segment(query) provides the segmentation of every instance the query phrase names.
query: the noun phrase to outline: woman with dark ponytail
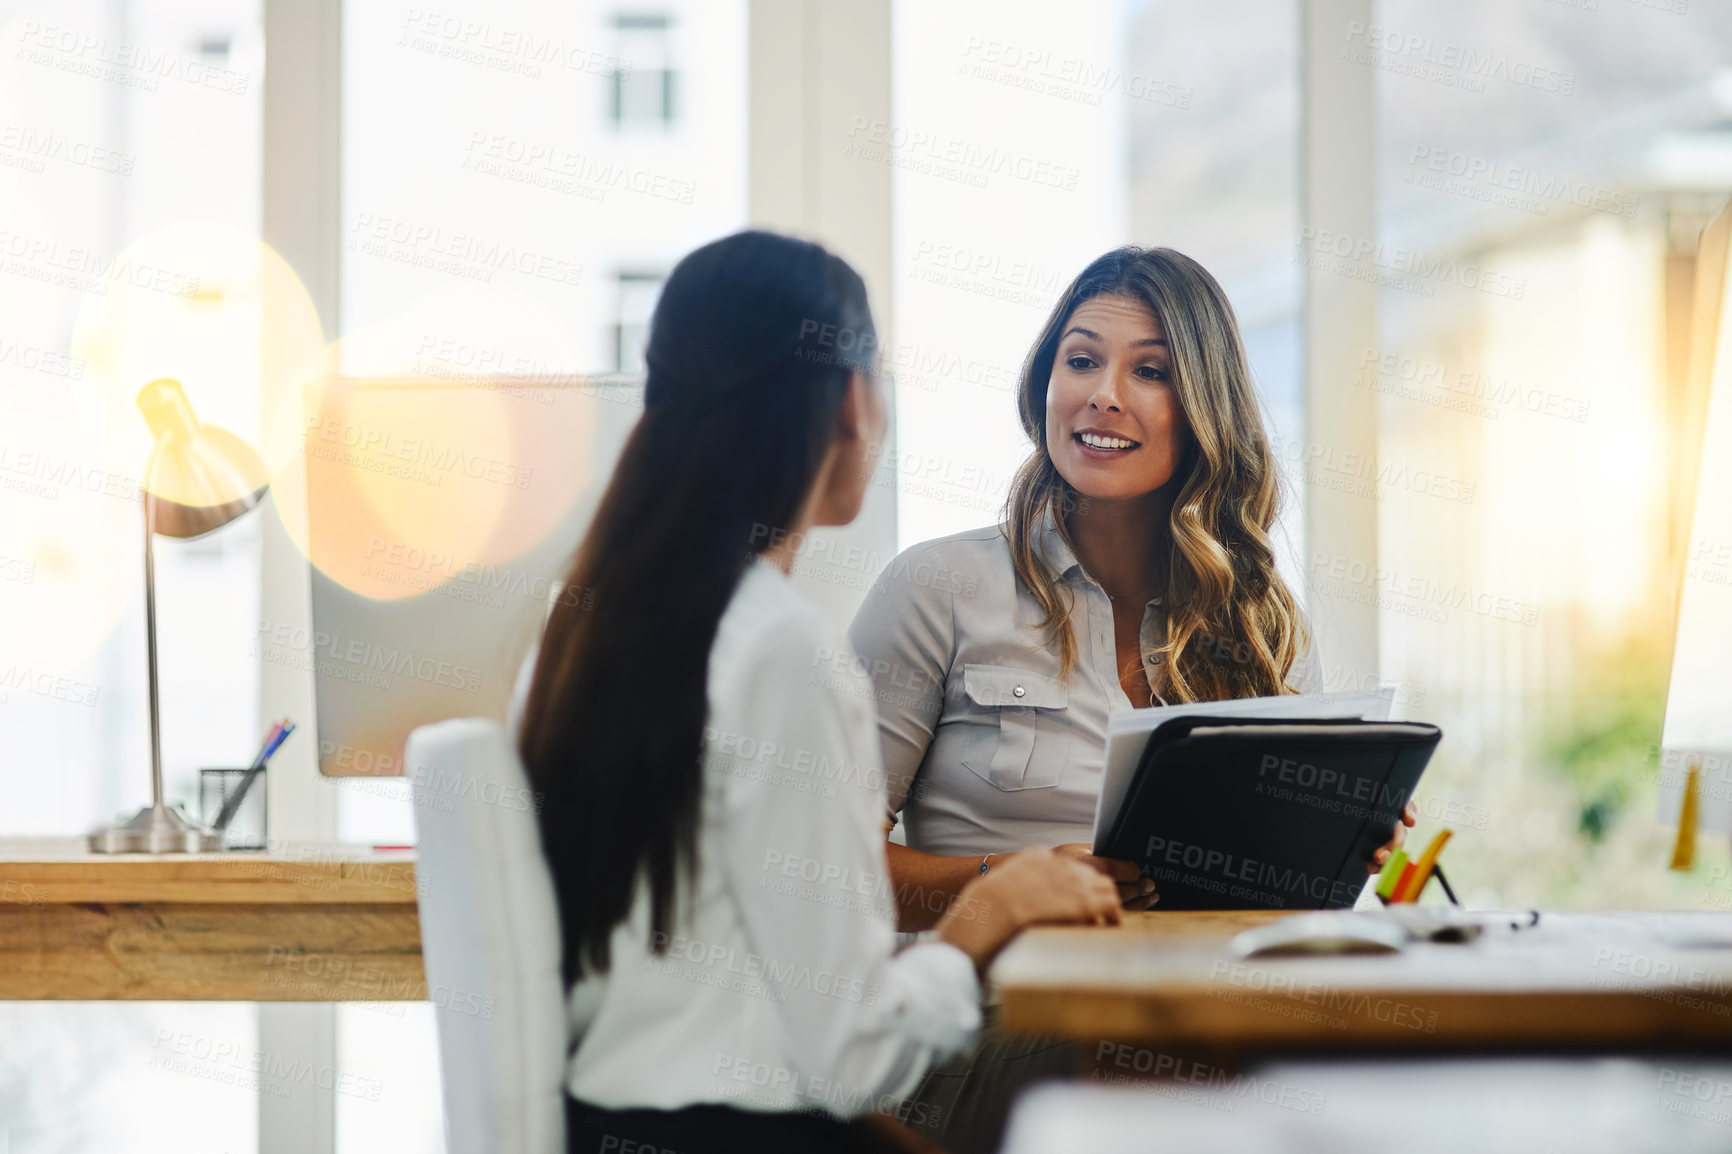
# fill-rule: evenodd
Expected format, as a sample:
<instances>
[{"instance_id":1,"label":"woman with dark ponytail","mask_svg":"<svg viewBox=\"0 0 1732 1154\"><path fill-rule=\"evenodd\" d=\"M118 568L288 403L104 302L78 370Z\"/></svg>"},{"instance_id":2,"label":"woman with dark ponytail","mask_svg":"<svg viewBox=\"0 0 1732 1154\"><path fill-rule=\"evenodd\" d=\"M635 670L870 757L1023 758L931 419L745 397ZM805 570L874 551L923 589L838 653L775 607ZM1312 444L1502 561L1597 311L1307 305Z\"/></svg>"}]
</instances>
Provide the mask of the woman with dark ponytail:
<instances>
[{"instance_id":1,"label":"woman with dark ponytail","mask_svg":"<svg viewBox=\"0 0 1732 1154\"><path fill-rule=\"evenodd\" d=\"M884 783L870 683L833 659L843 643L787 578L800 535L812 526L847 524L858 512L886 421L864 282L846 263L814 244L748 231L702 247L679 262L665 285L650 327L644 407L568 578L590 595L555 607L540 645L519 731L519 750L542 805L539 822L561 914L573 1047L567 1076L571 1150L620 1149L625 1141L682 1151L868 1149L891 1140L882 1123L848 1126L843 1120L893 1106L934 1059L965 1047L977 1026L979 972L1013 935L1031 922L1117 920L1116 889L1096 870L1054 854L1024 854L963 890L931 940L893 956L896 897L887 883L883 837Z\"/></svg>"}]
</instances>

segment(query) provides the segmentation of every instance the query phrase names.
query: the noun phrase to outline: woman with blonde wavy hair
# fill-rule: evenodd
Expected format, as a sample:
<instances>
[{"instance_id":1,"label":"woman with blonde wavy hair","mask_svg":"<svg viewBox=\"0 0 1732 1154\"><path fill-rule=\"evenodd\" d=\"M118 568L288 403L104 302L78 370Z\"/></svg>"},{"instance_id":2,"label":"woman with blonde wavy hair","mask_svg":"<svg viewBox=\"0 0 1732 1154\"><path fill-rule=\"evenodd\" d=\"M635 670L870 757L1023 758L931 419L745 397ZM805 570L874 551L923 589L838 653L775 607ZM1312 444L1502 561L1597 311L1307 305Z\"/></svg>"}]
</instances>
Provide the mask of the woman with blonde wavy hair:
<instances>
[{"instance_id":1,"label":"woman with blonde wavy hair","mask_svg":"<svg viewBox=\"0 0 1732 1154\"><path fill-rule=\"evenodd\" d=\"M1078 649L1058 580L1037 559L1041 526L1050 518L1061 535L1111 533L1111 545L1098 567L1142 591L1160 591L1168 628L1149 653L1153 666L1145 684L1132 662L1118 676L1133 704L1219 700L1288 692L1288 673L1305 640L1294 598L1277 572L1269 532L1277 511L1277 473L1230 305L1217 282L1197 262L1169 249L1119 249L1090 265L1049 319L1023 371L1018 398L1021 421L1035 448L1013 480L1006 521L1013 564L1045 615L1041 626L1059 649L1062 677L1073 667ZM1125 382L1111 381L1109 352L1097 347L1117 336L1136 364ZM1116 432L1162 433L1145 442L1104 446ZM1148 548L1123 549L1121 531ZM1105 402L1078 408L1085 392ZM1092 505L1060 517L1073 500ZM1122 399L1112 394L1120 383L1130 386Z\"/></svg>"},{"instance_id":2,"label":"woman with blonde wavy hair","mask_svg":"<svg viewBox=\"0 0 1732 1154\"><path fill-rule=\"evenodd\" d=\"M1095 858L1088 843L1103 768L1108 718L1133 707L1303 692L1318 688L1301 615L1277 568L1270 534L1278 508L1278 476L1233 309L1218 282L1197 261L1170 249L1126 246L1092 261L1061 296L1024 363L1018 388L1019 417L1034 448L1012 483L1003 523L916 545L895 559L869 594L850 630L850 644L876 691L891 826L902 816L906 844L888 846L888 863L904 931L932 927L964 885L1022 851L1053 846L1113 878L1127 909L1145 909L1159 897L1134 863ZM973 1054L931 1072L916 1096L919 1116L942 1120L933 1136L956 1151L994 1149L1011 1092L1035 1076L1070 1073L1075 1056L1062 1043L1012 1039L988 1029ZM1405 838L1400 825L1367 867L1372 872Z\"/></svg>"}]
</instances>

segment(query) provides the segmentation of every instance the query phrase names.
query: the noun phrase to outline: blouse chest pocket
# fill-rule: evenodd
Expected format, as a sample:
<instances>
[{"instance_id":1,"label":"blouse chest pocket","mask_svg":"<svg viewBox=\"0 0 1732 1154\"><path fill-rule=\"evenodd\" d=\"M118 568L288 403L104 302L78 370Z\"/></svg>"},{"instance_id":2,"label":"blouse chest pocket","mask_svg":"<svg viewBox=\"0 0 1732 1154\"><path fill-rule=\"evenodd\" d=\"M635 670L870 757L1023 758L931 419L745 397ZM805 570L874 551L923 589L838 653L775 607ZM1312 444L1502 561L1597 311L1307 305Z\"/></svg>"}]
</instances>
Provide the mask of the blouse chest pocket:
<instances>
[{"instance_id":1,"label":"blouse chest pocket","mask_svg":"<svg viewBox=\"0 0 1732 1154\"><path fill-rule=\"evenodd\" d=\"M1032 671L1006 666L968 664L964 666L963 691L978 716L970 744L964 751L963 765L999 790L1009 791L1056 786L1068 760L1068 746L1058 712L1067 706L1067 690L1062 683Z\"/></svg>"}]
</instances>

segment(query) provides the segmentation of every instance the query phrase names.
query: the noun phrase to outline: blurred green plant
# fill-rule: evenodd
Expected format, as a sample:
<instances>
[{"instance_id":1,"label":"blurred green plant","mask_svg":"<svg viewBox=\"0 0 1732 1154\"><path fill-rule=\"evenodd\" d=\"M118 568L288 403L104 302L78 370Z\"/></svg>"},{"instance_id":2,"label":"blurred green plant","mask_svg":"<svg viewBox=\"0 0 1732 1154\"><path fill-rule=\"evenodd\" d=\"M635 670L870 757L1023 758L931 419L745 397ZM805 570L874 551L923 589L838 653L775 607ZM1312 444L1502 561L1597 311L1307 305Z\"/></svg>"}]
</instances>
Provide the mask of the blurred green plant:
<instances>
[{"instance_id":1,"label":"blurred green plant","mask_svg":"<svg viewBox=\"0 0 1732 1154\"><path fill-rule=\"evenodd\" d=\"M1579 808L1577 828L1590 842L1602 842L1615 823L1639 801L1654 798L1657 787L1658 757L1670 646L1657 644L1654 631L1643 631L1614 646L1599 650L1579 664L1570 685L1550 701L1539 752L1541 762L1554 767L1575 790Z\"/></svg>"}]
</instances>

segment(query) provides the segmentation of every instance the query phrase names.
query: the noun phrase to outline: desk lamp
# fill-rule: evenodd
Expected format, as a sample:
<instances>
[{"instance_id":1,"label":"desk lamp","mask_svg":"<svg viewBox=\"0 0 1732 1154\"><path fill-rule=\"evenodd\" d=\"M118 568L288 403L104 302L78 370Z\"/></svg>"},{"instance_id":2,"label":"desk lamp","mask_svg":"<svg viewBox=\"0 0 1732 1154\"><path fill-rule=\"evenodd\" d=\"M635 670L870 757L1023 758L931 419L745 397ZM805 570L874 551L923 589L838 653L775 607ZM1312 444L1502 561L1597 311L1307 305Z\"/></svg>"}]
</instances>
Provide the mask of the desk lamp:
<instances>
[{"instance_id":1,"label":"desk lamp","mask_svg":"<svg viewBox=\"0 0 1732 1154\"><path fill-rule=\"evenodd\" d=\"M180 539L194 539L222 527L260 503L268 487L268 474L262 459L243 442L226 431L199 423L179 381L160 378L144 386L136 400L155 441L144 476L145 588L152 783L152 803L129 819L90 834L88 843L93 852L207 852L221 849L222 835L203 828L165 805L160 747L156 621L154 587L154 538L157 533Z\"/></svg>"}]
</instances>

